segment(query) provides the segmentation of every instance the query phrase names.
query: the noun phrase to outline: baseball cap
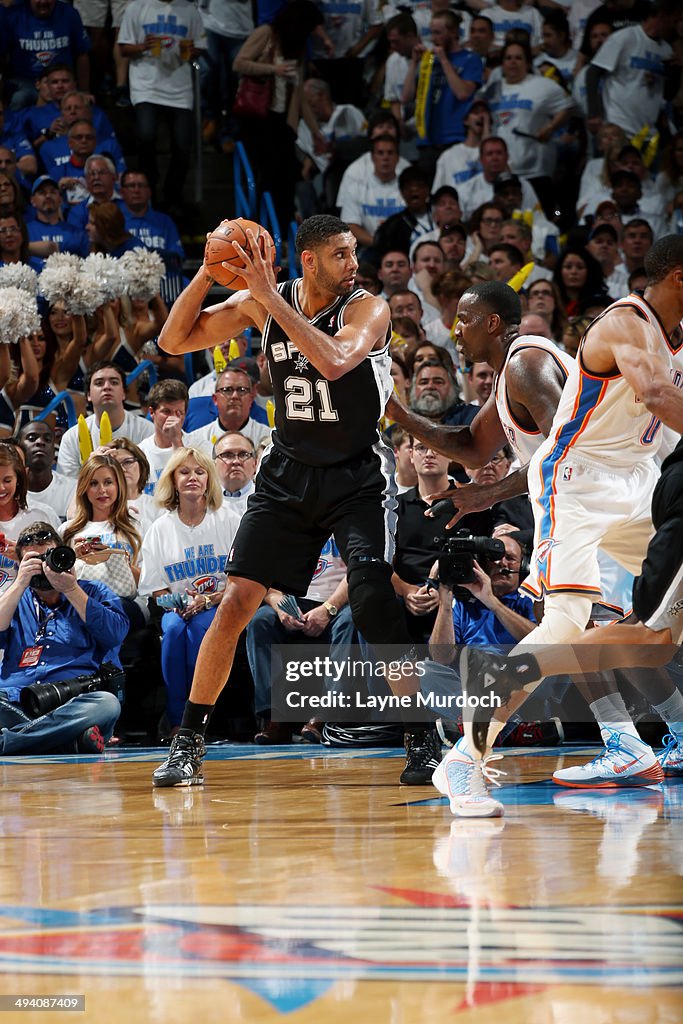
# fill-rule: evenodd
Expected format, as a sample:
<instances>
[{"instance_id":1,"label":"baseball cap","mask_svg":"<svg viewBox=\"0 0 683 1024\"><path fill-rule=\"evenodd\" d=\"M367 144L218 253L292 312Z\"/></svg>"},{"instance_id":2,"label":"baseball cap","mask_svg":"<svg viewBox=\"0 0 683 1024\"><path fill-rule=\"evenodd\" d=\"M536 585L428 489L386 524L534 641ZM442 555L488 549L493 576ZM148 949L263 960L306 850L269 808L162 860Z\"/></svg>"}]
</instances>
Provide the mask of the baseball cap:
<instances>
[{"instance_id":1,"label":"baseball cap","mask_svg":"<svg viewBox=\"0 0 683 1024\"><path fill-rule=\"evenodd\" d=\"M226 369L233 370L238 370L246 373L256 384L260 379L260 371L257 360L253 357L249 356L241 356L233 359L228 362Z\"/></svg>"},{"instance_id":2,"label":"baseball cap","mask_svg":"<svg viewBox=\"0 0 683 1024\"><path fill-rule=\"evenodd\" d=\"M510 172L501 172L496 178L493 187L494 194L511 187L521 188L521 181L516 175Z\"/></svg>"},{"instance_id":3,"label":"baseball cap","mask_svg":"<svg viewBox=\"0 0 683 1024\"><path fill-rule=\"evenodd\" d=\"M51 184L54 188L59 189L59 187L55 181L47 174L43 174L34 181L31 191L31 195L34 195L41 187L47 183Z\"/></svg>"},{"instance_id":4,"label":"baseball cap","mask_svg":"<svg viewBox=\"0 0 683 1024\"><path fill-rule=\"evenodd\" d=\"M598 234L606 232L610 234L615 242L618 242L618 234L613 225L605 222L603 222L595 225L590 232L588 239L590 241Z\"/></svg>"}]
</instances>

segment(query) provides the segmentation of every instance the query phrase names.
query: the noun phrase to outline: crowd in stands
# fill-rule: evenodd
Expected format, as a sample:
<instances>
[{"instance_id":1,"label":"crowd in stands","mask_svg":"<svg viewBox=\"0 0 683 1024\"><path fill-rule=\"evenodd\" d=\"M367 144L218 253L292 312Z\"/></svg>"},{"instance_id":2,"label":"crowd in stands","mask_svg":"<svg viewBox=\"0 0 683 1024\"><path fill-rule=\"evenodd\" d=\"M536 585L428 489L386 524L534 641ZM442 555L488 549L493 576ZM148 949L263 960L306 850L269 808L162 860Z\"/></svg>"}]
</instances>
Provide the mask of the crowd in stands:
<instances>
[{"instance_id":1,"label":"crowd in stands","mask_svg":"<svg viewBox=\"0 0 683 1024\"><path fill-rule=\"evenodd\" d=\"M683 231L683 13L673 0L544 0L367 2L340 7L329 0L201 0L131 0L106 6L59 0L11 0L0 5L3 83L0 105L0 268L23 263L39 272L53 253L121 255L140 246L159 252L170 267L179 268L185 256L174 215L181 216L192 151L193 61L200 62L204 142L231 152L237 140L245 144L260 191L270 190L281 227L316 213L338 213L358 239L358 285L388 300L392 315L392 373L399 398L414 410L444 425L469 424L490 395L494 372L486 363L464 364L453 340L458 301L471 282L510 281L523 299L522 332L547 337L573 355L586 325L613 301L645 286L643 260L655 237ZM195 359L190 380L183 359L168 357L154 344L169 311L158 293L150 299L114 298L84 316L59 301L42 305L40 330L0 346L0 596L16 584L20 563L17 540L32 523L45 523L75 550L77 578L109 586L129 624L121 654L124 667L155 651L164 695L161 724L145 719L143 730L168 737L178 728L199 645L220 600L228 554L270 431L272 389L257 337L214 340L222 352ZM291 637L344 643L354 636L345 596L344 567L331 537L297 619L280 608L281 593L269 592L238 653L225 735L256 733L259 743L291 738L291 729L270 720L266 645ZM439 595L426 584L435 557L434 534L446 524L424 519L424 495L509 473L511 456L505 449L483 471L454 466L385 421L386 436L395 451L400 495L395 583L416 639L427 642L440 613ZM476 534L531 527L528 504L521 500L463 523ZM62 410L36 418L54 395L66 389L83 415L93 454L83 455L82 428L66 426ZM134 147L125 153L102 103L134 121ZM160 379L152 388L128 384L127 377L144 357L154 362ZM252 82L267 84L259 111L239 105L241 90ZM124 720L131 732L140 723L135 701L149 699L129 685ZM161 122L168 126L170 156L163 182L157 158ZM319 742L323 725L317 718L303 728L304 738ZM521 541L513 541L507 558L521 560Z\"/></svg>"}]
</instances>

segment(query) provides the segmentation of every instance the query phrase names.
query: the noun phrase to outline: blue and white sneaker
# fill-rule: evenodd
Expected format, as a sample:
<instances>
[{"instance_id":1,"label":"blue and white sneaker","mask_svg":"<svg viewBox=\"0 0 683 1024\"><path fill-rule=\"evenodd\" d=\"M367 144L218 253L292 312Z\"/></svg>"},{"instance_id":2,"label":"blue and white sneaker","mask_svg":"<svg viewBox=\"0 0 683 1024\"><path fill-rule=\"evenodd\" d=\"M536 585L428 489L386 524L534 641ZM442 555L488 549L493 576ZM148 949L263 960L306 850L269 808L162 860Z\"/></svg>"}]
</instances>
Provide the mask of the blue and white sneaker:
<instances>
[{"instance_id":1,"label":"blue and white sneaker","mask_svg":"<svg viewBox=\"0 0 683 1024\"><path fill-rule=\"evenodd\" d=\"M664 780L664 772L651 747L640 739L630 734L612 730L609 734L604 752L587 764L558 770L553 774L553 780L560 785L578 788L612 788L656 785Z\"/></svg>"},{"instance_id":2,"label":"blue and white sneaker","mask_svg":"<svg viewBox=\"0 0 683 1024\"><path fill-rule=\"evenodd\" d=\"M679 776L683 775L683 743L674 734L670 733L663 737L664 748L659 755L659 761L665 776Z\"/></svg>"},{"instance_id":3,"label":"blue and white sneaker","mask_svg":"<svg viewBox=\"0 0 683 1024\"><path fill-rule=\"evenodd\" d=\"M502 755L494 754L482 759L475 759L468 751L466 738L462 737L446 755L432 775L432 782L439 792L449 797L451 812L457 817L473 818L478 817L501 817L504 812L503 804L489 796L488 783L499 786L498 777L506 773L490 767L489 761L502 759Z\"/></svg>"}]
</instances>

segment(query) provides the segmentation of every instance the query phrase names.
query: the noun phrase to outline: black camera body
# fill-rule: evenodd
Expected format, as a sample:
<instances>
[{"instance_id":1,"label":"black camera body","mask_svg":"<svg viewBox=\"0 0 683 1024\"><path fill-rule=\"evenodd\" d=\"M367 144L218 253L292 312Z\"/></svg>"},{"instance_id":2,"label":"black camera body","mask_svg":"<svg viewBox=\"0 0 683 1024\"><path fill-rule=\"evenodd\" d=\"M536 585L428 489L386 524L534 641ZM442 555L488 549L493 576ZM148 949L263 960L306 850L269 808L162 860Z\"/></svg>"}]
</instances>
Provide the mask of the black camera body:
<instances>
[{"instance_id":1,"label":"black camera body","mask_svg":"<svg viewBox=\"0 0 683 1024\"><path fill-rule=\"evenodd\" d=\"M474 582L474 562L499 561L505 554L505 546L501 540L485 537L476 537L469 534L467 530L461 530L451 537L434 539L443 552L439 558L439 580L453 590L454 596L462 600L469 600L472 596L469 591L462 589L462 585Z\"/></svg>"},{"instance_id":2,"label":"black camera body","mask_svg":"<svg viewBox=\"0 0 683 1024\"><path fill-rule=\"evenodd\" d=\"M20 705L25 714L34 719L46 714L61 706L74 697L90 692L105 691L113 694L122 702L124 697L125 673L112 663L105 662L97 673L90 675L80 675L72 678L51 683L35 683L20 689Z\"/></svg>"},{"instance_id":3,"label":"black camera body","mask_svg":"<svg viewBox=\"0 0 683 1024\"><path fill-rule=\"evenodd\" d=\"M52 570L57 573L69 572L75 563L76 559L75 553L72 548L65 545L58 545L37 556ZM30 585L33 589L42 590L52 589L50 584L44 573L40 573L35 575L31 578Z\"/></svg>"}]
</instances>

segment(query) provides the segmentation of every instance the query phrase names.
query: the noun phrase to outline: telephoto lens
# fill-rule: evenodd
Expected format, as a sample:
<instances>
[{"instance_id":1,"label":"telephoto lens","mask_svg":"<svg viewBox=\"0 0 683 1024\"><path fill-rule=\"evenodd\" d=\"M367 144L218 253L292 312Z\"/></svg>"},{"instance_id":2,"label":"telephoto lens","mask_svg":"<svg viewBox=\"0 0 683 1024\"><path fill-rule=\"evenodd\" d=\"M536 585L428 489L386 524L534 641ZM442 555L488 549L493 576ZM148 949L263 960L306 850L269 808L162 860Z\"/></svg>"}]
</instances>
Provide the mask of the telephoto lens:
<instances>
[{"instance_id":1,"label":"telephoto lens","mask_svg":"<svg viewBox=\"0 0 683 1024\"><path fill-rule=\"evenodd\" d=\"M44 553L43 559L48 566L54 571L60 573L70 571L75 563L76 557L73 549L65 545L58 545Z\"/></svg>"}]
</instances>

